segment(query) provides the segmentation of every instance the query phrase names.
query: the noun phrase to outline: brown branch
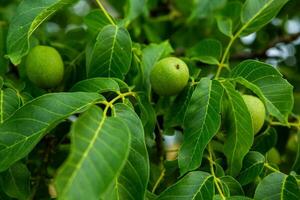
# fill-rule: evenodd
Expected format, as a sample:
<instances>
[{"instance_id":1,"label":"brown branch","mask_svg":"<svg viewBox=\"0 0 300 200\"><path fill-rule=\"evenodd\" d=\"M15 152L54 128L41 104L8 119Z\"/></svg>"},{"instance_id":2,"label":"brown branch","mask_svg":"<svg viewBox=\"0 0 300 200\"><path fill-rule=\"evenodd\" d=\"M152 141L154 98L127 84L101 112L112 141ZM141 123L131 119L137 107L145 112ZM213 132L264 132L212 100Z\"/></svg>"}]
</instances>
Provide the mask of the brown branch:
<instances>
[{"instance_id":1,"label":"brown branch","mask_svg":"<svg viewBox=\"0 0 300 200\"><path fill-rule=\"evenodd\" d=\"M230 57L232 58L230 59L239 60L254 58L267 58L266 51L267 53L267 50L275 46L279 43L288 43L292 42L300 37L300 33L295 34L287 35L277 37L273 40L264 48L260 50L258 50L254 52L245 52L234 54Z\"/></svg>"},{"instance_id":2,"label":"brown branch","mask_svg":"<svg viewBox=\"0 0 300 200\"><path fill-rule=\"evenodd\" d=\"M163 142L163 136L162 138L163 131L160 126L159 122L157 120L156 124L156 128L158 128L154 131L155 133L155 138L157 154L158 162L161 162L163 158L164 153Z\"/></svg>"}]
</instances>

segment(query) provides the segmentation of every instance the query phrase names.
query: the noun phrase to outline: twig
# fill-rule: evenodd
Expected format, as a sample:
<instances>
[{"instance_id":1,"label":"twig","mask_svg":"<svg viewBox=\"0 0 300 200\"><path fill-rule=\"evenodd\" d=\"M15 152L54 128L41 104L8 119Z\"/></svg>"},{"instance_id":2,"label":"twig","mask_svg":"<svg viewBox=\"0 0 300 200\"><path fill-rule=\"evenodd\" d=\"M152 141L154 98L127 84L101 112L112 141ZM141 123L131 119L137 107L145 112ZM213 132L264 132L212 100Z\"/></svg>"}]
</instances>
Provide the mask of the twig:
<instances>
[{"instance_id":1,"label":"twig","mask_svg":"<svg viewBox=\"0 0 300 200\"><path fill-rule=\"evenodd\" d=\"M273 167L267 163L265 163L264 166L265 167L270 170L274 172L281 172L279 170Z\"/></svg>"},{"instance_id":2,"label":"twig","mask_svg":"<svg viewBox=\"0 0 300 200\"><path fill-rule=\"evenodd\" d=\"M208 159L210 166L210 170L212 175L214 179L214 182L222 200L226 200L226 199L225 195L224 195L220 185L219 186L220 181L218 177L216 177L214 170L214 163L213 156L214 158L213 154L210 144L208 144L208 149L209 155Z\"/></svg>"},{"instance_id":3,"label":"twig","mask_svg":"<svg viewBox=\"0 0 300 200\"><path fill-rule=\"evenodd\" d=\"M97 3L100 8L106 17L110 22L112 25L116 25L114 21L113 20L104 7L100 1L101 0L96 0Z\"/></svg>"},{"instance_id":4,"label":"twig","mask_svg":"<svg viewBox=\"0 0 300 200\"><path fill-rule=\"evenodd\" d=\"M155 139L157 152L157 156L159 159L159 161L163 160L163 153L164 155L163 146L163 141L162 134L163 132L160 126L158 120L156 123L157 131L155 131Z\"/></svg>"},{"instance_id":5,"label":"twig","mask_svg":"<svg viewBox=\"0 0 300 200\"><path fill-rule=\"evenodd\" d=\"M154 186L153 185L152 193L155 193L155 191L159 185L163 178L165 174L165 168L164 167L162 171L161 172L161 173Z\"/></svg>"}]
</instances>

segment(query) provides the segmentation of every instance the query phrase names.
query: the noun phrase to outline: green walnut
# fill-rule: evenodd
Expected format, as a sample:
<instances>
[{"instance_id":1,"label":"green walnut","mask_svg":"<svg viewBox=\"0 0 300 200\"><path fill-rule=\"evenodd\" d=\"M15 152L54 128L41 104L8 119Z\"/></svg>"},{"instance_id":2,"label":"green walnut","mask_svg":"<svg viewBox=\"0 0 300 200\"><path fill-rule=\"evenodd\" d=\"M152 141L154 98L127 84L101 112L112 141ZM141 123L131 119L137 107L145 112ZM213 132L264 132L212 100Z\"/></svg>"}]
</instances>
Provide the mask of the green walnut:
<instances>
[{"instance_id":1,"label":"green walnut","mask_svg":"<svg viewBox=\"0 0 300 200\"><path fill-rule=\"evenodd\" d=\"M277 149L276 148L271 148L268 152L267 151L266 158L269 163L280 164L281 162L281 158L279 153Z\"/></svg>"},{"instance_id":2,"label":"green walnut","mask_svg":"<svg viewBox=\"0 0 300 200\"><path fill-rule=\"evenodd\" d=\"M52 47L39 45L31 49L27 57L26 62L26 72L29 80L39 87L47 89L48 88L53 88L59 85L63 79L64 73L64 66L63 61L58 51Z\"/></svg>"},{"instance_id":3,"label":"green walnut","mask_svg":"<svg viewBox=\"0 0 300 200\"><path fill-rule=\"evenodd\" d=\"M254 132L254 134L257 134L262 127L264 123L265 119L266 113L265 107L262 101L258 98L254 96L250 95L244 95L242 96L247 107L250 113L252 119L252 123Z\"/></svg>"},{"instance_id":4,"label":"green walnut","mask_svg":"<svg viewBox=\"0 0 300 200\"><path fill-rule=\"evenodd\" d=\"M293 152L297 152L299 143L298 139L298 135L296 134L294 134L290 136L287 143L286 148L287 150Z\"/></svg>"},{"instance_id":5,"label":"green walnut","mask_svg":"<svg viewBox=\"0 0 300 200\"><path fill-rule=\"evenodd\" d=\"M187 85L189 77L189 70L185 62L184 63L181 59L174 57L167 57L157 62L154 66L152 70L150 75L150 79L151 85L154 91L159 95L166 96L170 96L178 94L183 88Z\"/></svg>"}]
</instances>

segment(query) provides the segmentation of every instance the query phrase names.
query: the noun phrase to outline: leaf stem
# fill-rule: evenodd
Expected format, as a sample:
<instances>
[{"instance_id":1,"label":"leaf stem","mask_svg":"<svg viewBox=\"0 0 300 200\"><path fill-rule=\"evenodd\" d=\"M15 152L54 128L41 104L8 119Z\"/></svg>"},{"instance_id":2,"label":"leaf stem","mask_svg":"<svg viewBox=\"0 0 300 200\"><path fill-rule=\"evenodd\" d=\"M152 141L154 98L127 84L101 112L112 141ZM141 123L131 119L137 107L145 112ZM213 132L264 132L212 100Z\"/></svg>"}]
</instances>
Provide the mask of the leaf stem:
<instances>
[{"instance_id":1,"label":"leaf stem","mask_svg":"<svg viewBox=\"0 0 300 200\"><path fill-rule=\"evenodd\" d=\"M275 168L270 165L268 164L270 163L264 163L264 167L265 167L270 170L274 172L281 172L279 170Z\"/></svg>"},{"instance_id":2,"label":"leaf stem","mask_svg":"<svg viewBox=\"0 0 300 200\"><path fill-rule=\"evenodd\" d=\"M209 155L208 159L210 164L210 170L212 175L214 179L214 182L218 191L218 192L220 195L222 200L226 200L226 199L225 195L224 195L220 185L219 186L220 179L217 177L216 176L214 170L214 163L212 150L210 144L208 144L208 149Z\"/></svg>"},{"instance_id":3,"label":"leaf stem","mask_svg":"<svg viewBox=\"0 0 300 200\"><path fill-rule=\"evenodd\" d=\"M136 95L136 93L131 91L129 92L123 93L119 93L118 96L117 96L113 99L110 101L102 101L98 103L103 104L105 105L105 107L103 113L104 117L105 116L109 108L113 108L113 105L117 100L122 99L124 102L124 98L128 96L132 96L135 97Z\"/></svg>"},{"instance_id":4,"label":"leaf stem","mask_svg":"<svg viewBox=\"0 0 300 200\"><path fill-rule=\"evenodd\" d=\"M154 193L157 188L162 180L165 174L165 168L162 169L164 170L162 170L160 175L155 184L153 187L152 191L150 192Z\"/></svg>"},{"instance_id":5,"label":"leaf stem","mask_svg":"<svg viewBox=\"0 0 300 200\"><path fill-rule=\"evenodd\" d=\"M136 94L134 93L136 92L134 92L128 91L130 92L122 93L118 93L120 94L109 102L110 106L114 105L112 104L115 103L117 100L122 99L123 99L128 96L133 96L134 98Z\"/></svg>"},{"instance_id":6,"label":"leaf stem","mask_svg":"<svg viewBox=\"0 0 300 200\"><path fill-rule=\"evenodd\" d=\"M101 0L96 0L97 3L100 8L106 17L110 22L112 25L116 25L112 18L108 13L100 1Z\"/></svg>"},{"instance_id":7,"label":"leaf stem","mask_svg":"<svg viewBox=\"0 0 300 200\"><path fill-rule=\"evenodd\" d=\"M255 19L262 11L264 9L273 1L271 1L268 3L250 19L244 24L243 25L234 35L230 37L230 40L228 44L222 57L221 61L218 65L218 68L216 74L215 79L218 79L221 73L222 68L227 65L224 65L226 59L229 53L230 49L234 42L241 34Z\"/></svg>"},{"instance_id":8,"label":"leaf stem","mask_svg":"<svg viewBox=\"0 0 300 200\"><path fill-rule=\"evenodd\" d=\"M293 122L283 123L275 121L269 121L269 124L275 126L279 126L294 127L300 129L300 121L296 122L297 123Z\"/></svg>"}]
</instances>

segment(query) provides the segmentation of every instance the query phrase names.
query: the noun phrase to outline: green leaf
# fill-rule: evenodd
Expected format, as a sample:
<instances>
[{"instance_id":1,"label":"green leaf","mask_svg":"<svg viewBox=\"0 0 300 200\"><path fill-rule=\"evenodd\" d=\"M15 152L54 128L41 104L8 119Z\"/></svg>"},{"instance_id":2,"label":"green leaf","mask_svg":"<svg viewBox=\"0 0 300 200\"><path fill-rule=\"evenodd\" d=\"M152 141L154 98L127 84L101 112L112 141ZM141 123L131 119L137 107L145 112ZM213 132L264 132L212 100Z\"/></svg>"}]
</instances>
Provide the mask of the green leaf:
<instances>
[{"instance_id":1,"label":"green leaf","mask_svg":"<svg viewBox=\"0 0 300 200\"><path fill-rule=\"evenodd\" d=\"M3 191L3 183L1 175L0 177L0 200L10 200L14 199L10 197Z\"/></svg>"},{"instance_id":2,"label":"green leaf","mask_svg":"<svg viewBox=\"0 0 300 200\"><path fill-rule=\"evenodd\" d=\"M232 77L236 78L237 81L253 91L264 103L270 115L276 117L279 121L283 123L287 123L287 119L292 110L293 106L293 86L289 84L275 68L270 65L258 61L252 60L246 60L235 67L232 71Z\"/></svg>"},{"instance_id":3,"label":"green leaf","mask_svg":"<svg viewBox=\"0 0 300 200\"><path fill-rule=\"evenodd\" d=\"M136 97L138 107L140 111L139 115L141 120L142 121L145 133L145 136L149 138L153 138L153 132L155 127L156 121L156 113L147 95L144 93L139 92L137 98Z\"/></svg>"},{"instance_id":4,"label":"green leaf","mask_svg":"<svg viewBox=\"0 0 300 200\"><path fill-rule=\"evenodd\" d=\"M252 151L253 150L260 152L262 154L266 154L270 149L276 145L277 141L277 132L275 128L271 127L269 127L261 134L255 137L254 143L252 147Z\"/></svg>"},{"instance_id":5,"label":"green leaf","mask_svg":"<svg viewBox=\"0 0 300 200\"><path fill-rule=\"evenodd\" d=\"M288 1L289 0L246 0L243 6L241 16L241 20L243 24L242 31L241 35L247 35L249 34L257 31L271 21L278 13L281 9Z\"/></svg>"},{"instance_id":6,"label":"green leaf","mask_svg":"<svg viewBox=\"0 0 300 200\"><path fill-rule=\"evenodd\" d=\"M8 70L8 59L5 59L4 55L6 54L6 46L5 42L7 34L7 29L8 25L5 23L0 23L0 67L0 76L3 76Z\"/></svg>"},{"instance_id":7,"label":"green leaf","mask_svg":"<svg viewBox=\"0 0 300 200\"><path fill-rule=\"evenodd\" d=\"M241 185L245 185L251 182L262 172L264 165L265 159L263 155L259 153L254 151L250 151L244 158L243 162L243 166L242 169L237 178Z\"/></svg>"},{"instance_id":8,"label":"green leaf","mask_svg":"<svg viewBox=\"0 0 300 200\"><path fill-rule=\"evenodd\" d=\"M116 198L114 199L128 199L137 200L144 199L149 178L149 160L147 151L145 143L144 132L142 124L139 118L136 113L132 109L127 106L123 104L118 104L114 106L113 111L115 116L121 118L127 125L131 133L131 139L132 137L130 152L126 163L121 173L118 177L113 188ZM112 199L113 194L109 193L104 199Z\"/></svg>"},{"instance_id":9,"label":"green leaf","mask_svg":"<svg viewBox=\"0 0 300 200\"><path fill-rule=\"evenodd\" d=\"M87 107L104 98L99 95L100 94L79 92L77 93L52 93L41 96L28 103L19 109L8 119L0 125L0 158L0 172L5 170L12 164L27 155L31 151L44 135L59 123L69 116L76 113L82 112Z\"/></svg>"},{"instance_id":10,"label":"green leaf","mask_svg":"<svg viewBox=\"0 0 300 200\"><path fill-rule=\"evenodd\" d=\"M116 92L120 91L120 89L119 85L114 79L110 78L100 77L101 78L96 78L86 79L79 82L74 85L70 90L70 91L75 92L75 91L90 92L102 93L111 91Z\"/></svg>"},{"instance_id":11,"label":"green leaf","mask_svg":"<svg viewBox=\"0 0 300 200\"><path fill-rule=\"evenodd\" d=\"M169 108L167 112L164 117L164 125L165 129L178 126L183 126L183 122L184 120L183 116L185 116L186 110L193 92L193 87L189 86L188 86L178 95L176 97L171 106L169 106Z\"/></svg>"},{"instance_id":12,"label":"green leaf","mask_svg":"<svg viewBox=\"0 0 300 200\"><path fill-rule=\"evenodd\" d=\"M221 43L217 40L213 39L206 39L204 40L203 40L198 43L190 49L188 50L187 55L192 58L190 59L197 60L198 60L204 63L211 64L218 64L221 56L222 54L222 47Z\"/></svg>"},{"instance_id":13,"label":"green leaf","mask_svg":"<svg viewBox=\"0 0 300 200\"><path fill-rule=\"evenodd\" d=\"M87 25L88 29L92 34L93 35L97 35L106 25L110 25L111 23L105 15L100 9L95 9L97 10L92 10L89 14L84 17L84 23Z\"/></svg>"},{"instance_id":14,"label":"green leaf","mask_svg":"<svg viewBox=\"0 0 300 200\"><path fill-rule=\"evenodd\" d=\"M149 191L147 189L146 196L146 200L156 200L157 196Z\"/></svg>"},{"instance_id":15,"label":"green leaf","mask_svg":"<svg viewBox=\"0 0 300 200\"><path fill-rule=\"evenodd\" d=\"M240 93L236 91L233 85L229 82L222 83L228 98L228 116L230 123L227 132L227 137L224 146L224 153L227 159L228 167L229 174L234 177L238 174L242 167L242 162L244 157L248 152L253 142L254 135L253 130L251 118L250 114L244 101Z\"/></svg>"},{"instance_id":16,"label":"green leaf","mask_svg":"<svg viewBox=\"0 0 300 200\"><path fill-rule=\"evenodd\" d=\"M27 200L30 194L30 173L26 166L23 164L19 162L18 162L13 165L6 171L0 174L2 181L2 188L5 193L9 196L21 200Z\"/></svg>"},{"instance_id":17,"label":"green leaf","mask_svg":"<svg viewBox=\"0 0 300 200\"><path fill-rule=\"evenodd\" d=\"M168 200L176 198L182 200L189 200L193 199L202 200L213 200L214 190L213 176L205 172L197 171L193 171L195 172L191 172L186 175L180 180L173 185L168 188L160 194L157 200Z\"/></svg>"},{"instance_id":18,"label":"green leaf","mask_svg":"<svg viewBox=\"0 0 300 200\"><path fill-rule=\"evenodd\" d=\"M296 158L295 158L292 169L298 173L299 175L300 173L300 130L298 130L297 135L297 142L298 140L297 147Z\"/></svg>"},{"instance_id":19,"label":"green leaf","mask_svg":"<svg viewBox=\"0 0 300 200\"><path fill-rule=\"evenodd\" d=\"M234 32L240 27L240 17L243 4L241 2L237 1L229 1L222 10L221 15L224 19L230 19L231 22L232 20L232 27L231 31ZM228 29L228 27L223 27L226 29Z\"/></svg>"},{"instance_id":20,"label":"green leaf","mask_svg":"<svg viewBox=\"0 0 300 200\"><path fill-rule=\"evenodd\" d=\"M208 16L213 14L214 11L221 8L226 4L227 0L195 0L192 12L189 18L189 20L200 19L208 17Z\"/></svg>"},{"instance_id":21,"label":"green leaf","mask_svg":"<svg viewBox=\"0 0 300 200\"><path fill-rule=\"evenodd\" d=\"M179 152L179 164L181 175L200 166L202 159L203 152L209 142L217 132L219 130L221 123L221 118L220 114L221 110L221 101L223 93L223 89L219 82L214 80L210 80L207 78L202 78L196 87L189 102L184 120L184 140Z\"/></svg>"},{"instance_id":22,"label":"green leaf","mask_svg":"<svg viewBox=\"0 0 300 200\"><path fill-rule=\"evenodd\" d=\"M221 182L227 186L229 190L230 194L230 196L239 195L243 195L244 197L244 192L240 183L235 179L231 176L224 176L220 178Z\"/></svg>"},{"instance_id":23,"label":"green leaf","mask_svg":"<svg viewBox=\"0 0 300 200\"><path fill-rule=\"evenodd\" d=\"M7 88L6 89L0 90L0 125L20 107L20 100L17 94L13 89Z\"/></svg>"},{"instance_id":24,"label":"green leaf","mask_svg":"<svg viewBox=\"0 0 300 200\"><path fill-rule=\"evenodd\" d=\"M7 38L7 45L8 57L15 66L20 63L23 56L25 56L28 52L30 47L29 42L30 37L37 28L46 20L58 10L76 1L74 0L42 0L44 1L36 0L23 0L19 5L15 13L16 13L11 22L10 25Z\"/></svg>"},{"instance_id":25,"label":"green leaf","mask_svg":"<svg viewBox=\"0 0 300 200\"><path fill-rule=\"evenodd\" d=\"M256 189L254 197L255 200L262 200L260 199L269 200L298 200L300 196L300 193L299 188L296 181L294 177L290 175L286 175L282 173L278 172L274 172L263 179L259 184Z\"/></svg>"},{"instance_id":26,"label":"green leaf","mask_svg":"<svg viewBox=\"0 0 300 200\"><path fill-rule=\"evenodd\" d=\"M231 37L233 36L232 31L233 33L233 23L231 19L230 18L222 17L218 17L217 20L218 29L224 34L227 36Z\"/></svg>"},{"instance_id":27,"label":"green leaf","mask_svg":"<svg viewBox=\"0 0 300 200\"><path fill-rule=\"evenodd\" d=\"M115 77L121 79L123 79L126 74L129 70L131 62L132 56L132 44L130 36L127 30L121 27L116 26L112 25L106 25L100 32L97 37L97 39L91 54L91 56L87 67L88 77Z\"/></svg>"},{"instance_id":28,"label":"green leaf","mask_svg":"<svg viewBox=\"0 0 300 200\"><path fill-rule=\"evenodd\" d=\"M125 19L123 20L127 21L124 23L128 24L140 15L141 15L144 10L146 4L146 0L127 0L126 9L127 7L126 12Z\"/></svg>"},{"instance_id":29,"label":"green leaf","mask_svg":"<svg viewBox=\"0 0 300 200\"><path fill-rule=\"evenodd\" d=\"M97 106L93 106L74 123L71 130L71 152L68 158L58 171L55 181L55 185L58 192L59 199L70 199L74 200L79 199L84 199L97 200L114 181L122 169L128 156L130 145L130 131L122 119L121 117L115 116L107 117L107 110L103 110Z\"/></svg>"}]
</instances>

